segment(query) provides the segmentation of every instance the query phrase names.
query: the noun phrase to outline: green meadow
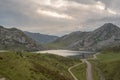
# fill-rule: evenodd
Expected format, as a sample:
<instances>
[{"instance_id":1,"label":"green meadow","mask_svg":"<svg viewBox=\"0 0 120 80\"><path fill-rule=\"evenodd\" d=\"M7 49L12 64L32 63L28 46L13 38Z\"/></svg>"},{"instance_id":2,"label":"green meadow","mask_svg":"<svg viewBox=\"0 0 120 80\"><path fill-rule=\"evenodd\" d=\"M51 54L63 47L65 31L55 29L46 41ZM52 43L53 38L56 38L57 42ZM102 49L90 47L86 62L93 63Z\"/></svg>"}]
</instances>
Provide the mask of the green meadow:
<instances>
[{"instance_id":1,"label":"green meadow","mask_svg":"<svg viewBox=\"0 0 120 80\"><path fill-rule=\"evenodd\" d=\"M76 64L80 62L78 59L75 59L64 57L51 54L44 54L28 53L20 53L20 54L13 52L1 52L0 55L0 73L1 77L4 77L9 79L10 80L73 80L72 76L69 74L68 69L71 66Z\"/></svg>"},{"instance_id":2,"label":"green meadow","mask_svg":"<svg viewBox=\"0 0 120 80\"><path fill-rule=\"evenodd\" d=\"M93 74L94 80L106 79L104 80L120 80L120 75L119 77L120 73L120 52L106 51L107 52L103 52L97 56L99 58L95 61L91 61L91 62L93 65L93 72L94 76Z\"/></svg>"}]
</instances>

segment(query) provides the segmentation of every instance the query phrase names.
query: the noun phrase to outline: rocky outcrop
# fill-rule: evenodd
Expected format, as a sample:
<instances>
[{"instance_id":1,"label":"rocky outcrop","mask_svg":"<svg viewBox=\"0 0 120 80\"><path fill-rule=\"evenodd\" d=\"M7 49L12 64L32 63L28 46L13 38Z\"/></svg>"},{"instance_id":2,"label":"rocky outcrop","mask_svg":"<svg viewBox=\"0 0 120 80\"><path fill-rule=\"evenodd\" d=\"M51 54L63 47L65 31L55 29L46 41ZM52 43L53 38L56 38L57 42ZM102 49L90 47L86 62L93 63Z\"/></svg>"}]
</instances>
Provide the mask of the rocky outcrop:
<instances>
[{"instance_id":1,"label":"rocky outcrop","mask_svg":"<svg viewBox=\"0 0 120 80\"><path fill-rule=\"evenodd\" d=\"M115 47L116 43L120 43L118 42L120 41L115 39L120 39L120 28L115 25L111 23L107 23L105 24L99 28L90 33L88 36L86 36L84 43L84 47L88 49L96 49L94 50L99 49L101 49L107 47L113 46L114 44ZM112 43L113 45L111 45Z\"/></svg>"},{"instance_id":2,"label":"rocky outcrop","mask_svg":"<svg viewBox=\"0 0 120 80\"><path fill-rule=\"evenodd\" d=\"M72 41L66 45L64 46L69 49L74 49L81 50L79 49L88 50L100 50L104 48L115 46L120 46L120 28L115 25L111 23L107 23L105 24L99 28L93 31L89 32L85 32L77 31L79 32L74 32L70 34L60 38L54 42L53 41L53 45L55 43L66 43L70 41Z\"/></svg>"},{"instance_id":3,"label":"rocky outcrop","mask_svg":"<svg viewBox=\"0 0 120 80\"><path fill-rule=\"evenodd\" d=\"M22 31L15 28L10 28L10 29L2 27L1 25L0 28L0 49L4 49L7 50L5 49L19 50L25 50L30 51L41 50L45 48L40 44L37 43L26 35L26 33L25 35L23 31L22 33Z\"/></svg>"},{"instance_id":4,"label":"rocky outcrop","mask_svg":"<svg viewBox=\"0 0 120 80\"><path fill-rule=\"evenodd\" d=\"M31 38L37 42L43 44L49 43L57 39L58 37L59 36L47 35L38 33L34 33L25 31L24 33Z\"/></svg>"}]
</instances>

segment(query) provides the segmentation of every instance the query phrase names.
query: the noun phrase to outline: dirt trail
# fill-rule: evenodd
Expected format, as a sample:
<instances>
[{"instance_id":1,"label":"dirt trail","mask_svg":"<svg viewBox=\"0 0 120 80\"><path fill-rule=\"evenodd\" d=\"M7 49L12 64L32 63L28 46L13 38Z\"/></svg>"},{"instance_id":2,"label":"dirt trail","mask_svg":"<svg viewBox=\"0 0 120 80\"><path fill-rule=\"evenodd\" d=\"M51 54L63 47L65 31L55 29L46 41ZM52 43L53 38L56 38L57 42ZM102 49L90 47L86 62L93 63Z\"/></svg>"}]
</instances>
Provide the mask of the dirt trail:
<instances>
[{"instance_id":1,"label":"dirt trail","mask_svg":"<svg viewBox=\"0 0 120 80\"><path fill-rule=\"evenodd\" d=\"M86 60L88 59L84 59L84 60L87 65L86 74L87 80L93 80L92 73L92 66L90 62L88 61Z\"/></svg>"},{"instance_id":2,"label":"dirt trail","mask_svg":"<svg viewBox=\"0 0 120 80\"><path fill-rule=\"evenodd\" d=\"M86 68L87 74L86 72L87 80L93 80L92 74L93 76L92 71L92 64L86 59L84 59L84 60L87 65L87 70ZM95 53L97 54L94 54L92 59L96 60L97 59L97 55L100 53Z\"/></svg>"},{"instance_id":3,"label":"dirt trail","mask_svg":"<svg viewBox=\"0 0 120 80\"><path fill-rule=\"evenodd\" d=\"M82 63L79 63L75 65L70 67L68 70L68 71L74 79L74 80L78 80L78 78L76 78L76 76L72 73L71 69L72 69L82 64L83 64L84 60L82 59L81 58Z\"/></svg>"},{"instance_id":4,"label":"dirt trail","mask_svg":"<svg viewBox=\"0 0 120 80\"><path fill-rule=\"evenodd\" d=\"M82 61L83 62L70 67L68 70L70 74L71 74L74 79L74 80L78 80L74 74L72 73L71 69L72 69L80 65L81 64L86 63L87 64L86 73L86 79L89 80L93 80L92 73L92 64L86 59L81 59ZM92 56L94 57L90 59L97 59L97 55L100 53L97 53Z\"/></svg>"},{"instance_id":5,"label":"dirt trail","mask_svg":"<svg viewBox=\"0 0 120 80\"><path fill-rule=\"evenodd\" d=\"M0 80L7 80L4 78L0 78Z\"/></svg>"}]
</instances>

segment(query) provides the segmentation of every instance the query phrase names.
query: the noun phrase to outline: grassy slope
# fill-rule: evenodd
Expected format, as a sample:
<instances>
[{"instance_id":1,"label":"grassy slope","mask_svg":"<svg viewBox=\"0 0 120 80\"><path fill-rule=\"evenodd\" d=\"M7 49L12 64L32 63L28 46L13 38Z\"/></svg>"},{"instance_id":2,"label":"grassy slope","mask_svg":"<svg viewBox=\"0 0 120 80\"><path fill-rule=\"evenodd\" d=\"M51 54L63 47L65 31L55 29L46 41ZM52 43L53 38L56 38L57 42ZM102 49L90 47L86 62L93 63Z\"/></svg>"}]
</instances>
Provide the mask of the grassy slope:
<instances>
[{"instance_id":1,"label":"grassy slope","mask_svg":"<svg viewBox=\"0 0 120 80\"><path fill-rule=\"evenodd\" d=\"M47 43L49 44L45 44L44 46L50 49L60 49L66 46L64 43Z\"/></svg>"},{"instance_id":2,"label":"grassy slope","mask_svg":"<svg viewBox=\"0 0 120 80\"><path fill-rule=\"evenodd\" d=\"M120 75L119 77L120 73L120 63L119 65L120 61L120 53L116 52L118 53L113 52L115 53L105 52L107 53L102 54L98 56L99 60L101 60L102 65L101 63L100 68L103 69L103 72L105 76L106 80L120 80ZM105 58L105 56L106 56L106 57Z\"/></svg>"},{"instance_id":3,"label":"grassy slope","mask_svg":"<svg viewBox=\"0 0 120 80\"><path fill-rule=\"evenodd\" d=\"M99 70L98 65L101 64L97 62L99 61L95 61L91 60L90 62L92 63L92 67L93 79L96 80L100 80L100 78L101 74L102 74L100 68ZM102 75L102 76L103 76L104 75Z\"/></svg>"},{"instance_id":4,"label":"grassy slope","mask_svg":"<svg viewBox=\"0 0 120 80\"><path fill-rule=\"evenodd\" d=\"M26 58L21 57L15 53L13 52L3 52L5 53L0 53L0 75L4 76L10 79L11 80L72 80L72 78L70 74L68 73L67 69L71 66L79 62L79 60L72 59L70 58L66 58L59 56L47 54L39 54L25 53L22 55Z\"/></svg>"},{"instance_id":5,"label":"grassy slope","mask_svg":"<svg viewBox=\"0 0 120 80\"><path fill-rule=\"evenodd\" d=\"M99 72L104 75L105 79L108 80L120 80L120 75L119 77L120 73L120 52L105 52L101 54L98 56L98 61L92 61L93 65L95 65L94 67L98 66L97 67L98 69L100 69L93 72L94 74L94 79L97 80L101 80L97 78L99 78L99 76L95 74L95 73ZM99 71L100 70L102 71Z\"/></svg>"},{"instance_id":6,"label":"grassy slope","mask_svg":"<svg viewBox=\"0 0 120 80\"><path fill-rule=\"evenodd\" d=\"M86 80L86 63L85 65L84 63L72 69L73 74L80 80Z\"/></svg>"},{"instance_id":7,"label":"grassy slope","mask_svg":"<svg viewBox=\"0 0 120 80\"><path fill-rule=\"evenodd\" d=\"M46 44L45 46L49 48L57 49L66 48L67 47L72 43L78 40L79 40L80 36L78 35L73 35L75 36L72 35L70 36L65 39L61 38L62 40L50 43Z\"/></svg>"}]
</instances>

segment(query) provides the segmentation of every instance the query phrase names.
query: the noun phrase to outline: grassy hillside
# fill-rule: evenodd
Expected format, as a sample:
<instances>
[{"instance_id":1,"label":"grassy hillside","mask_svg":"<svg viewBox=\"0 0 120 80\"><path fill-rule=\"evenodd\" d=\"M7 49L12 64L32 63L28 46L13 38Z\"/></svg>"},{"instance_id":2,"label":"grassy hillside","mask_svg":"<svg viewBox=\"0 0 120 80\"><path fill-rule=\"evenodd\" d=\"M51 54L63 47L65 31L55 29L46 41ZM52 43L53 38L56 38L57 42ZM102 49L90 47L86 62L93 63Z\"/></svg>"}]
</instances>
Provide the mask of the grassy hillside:
<instances>
[{"instance_id":1,"label":"grassy hillside","mask_svg":"<svg viewBox=\"0 0 120 80\"><path fill-rule=\"evenodd\" d=\"M54 41L50 43L46 44L46 47L50 48L59 49L63 48L67 48L71 45L75 43L80 40L81 40L82 37L82 40L85 36L86 34L87 36L88 32L84 32L79 31L71 33L68 35L66 35L61 37Z\"/></svg>"},{"instance_id":2,"label":"grassy hillside","mask_svg":"<svg viewBox=\"0 0 120 80\"><path fill-rule=\"evenodd\" d=\"M61 49L65 47L66 45L63 43L48 43L43 45L45 46L45 47L49 49Z\"/></svg>"},{"instance_id":3,"label":"grassy hillside","mask_svg":"<svg viewBox=\"0 0 120 80\"><path fill-rule=\"evenodd\" d=\"M100 80L100 78L105 78L105 80L120 80L120 75L119 77L120 73L120 52L106 52L108 51L101 53L103 54L98 55L98 60L96 61L92 61L92 62L94 66L93 68L95 68L93 70L95 71L93 71L95 80Z\"/></svg>"},{"instance_id":4,"label":"grassy hillside","mask_svg":"<svg viewBox=\"0 0 120 80\"><path fill-rule=\"evenodd\" d=\"M41 54L25 53L19 54L18 52L18 54L14 52L5 52L3 53L4 52L0 53L0 75L7 78L11 80L72 80L72 78L70 74L68 73L67 69L71 66L77 63L79 63L79 60L72 59L50 54Z\"/></svg>"},{"instance_id":5,"label":"grassy hillside","mask_svg":"<svg viewBox=\"0 0 120 80\"><path fill-rule=\"evenodd\" d=\"M86 80L86 63L85 65L84 63L76 67L71 70L76 77L80 80Z\"/></svg>"}]
</instances>

